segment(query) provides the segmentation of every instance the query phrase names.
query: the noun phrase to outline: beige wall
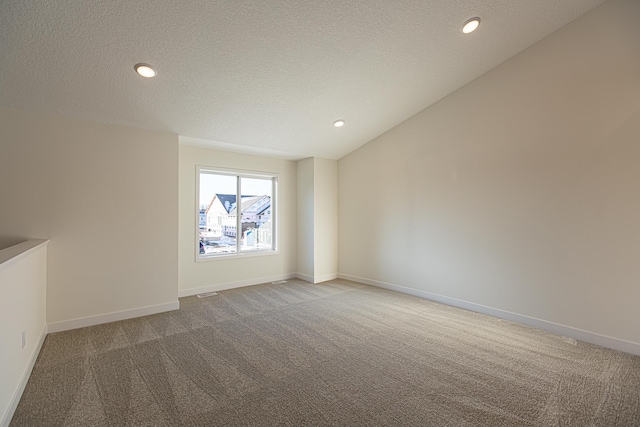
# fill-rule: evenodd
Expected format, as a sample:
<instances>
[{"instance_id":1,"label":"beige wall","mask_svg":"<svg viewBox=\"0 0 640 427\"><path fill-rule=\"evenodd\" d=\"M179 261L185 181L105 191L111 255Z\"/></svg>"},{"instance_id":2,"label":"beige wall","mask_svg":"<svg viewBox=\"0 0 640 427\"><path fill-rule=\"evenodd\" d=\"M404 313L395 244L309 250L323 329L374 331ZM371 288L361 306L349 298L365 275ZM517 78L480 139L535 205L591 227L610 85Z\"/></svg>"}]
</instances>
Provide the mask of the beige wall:
<instances>
[{"instance_id":1,"label":"beige wall","mask_svg":"<svg viewBox=\"0 0 640 427\"><path fill-rule=\"evenodd\" d=\"M184 145L180 145L180 202L179 287L181 296L191 295L202 292L219 290L293 277L296 271L296 163L292 161L220 151ZM196 223L196 165L213 167L274 173L278 174L278 242L279 254L265 255L227 259L217 259L195 262L196 235L195 231Z\"/></svg>"},{"instance_id":2,"label":"beige wall","mask_svg":"<svg viewBox=\"0 0 640 427\"><path fill-rule=\"evenodd\" d=\"M337 278L338 266L338 182L337 161L319 158L314 158L314 208L312 213L314 221L314 282L317 283Z\"/></svg>"},{"instance_id":3,"label":"beige wall","mask_svg":"<svg viewBox=\"0 0 640 427\"><path fill-rule=\"evenodd\" d=\"M313 283L314 271L314 261L315 257L314 250L314 166L314 158L307 158L297 162L297 223L298 227L297 232L297 275L302 279Z\"/></svg>"},{"instance_id":4,"label":"beige wall","mask_svg":"<svg viewBox=\"0 0 640 427\"><path fill-rule=\"evenodd\" d=\"M339 271L345 275L416 290L506 311L640 344L640 289L638 285L640 236L640 37L640 1L609 1L339 161L340 188L339 193Z\"/></svg>"},{"instance_id":5,"label":"beige wall","mask_svg":"<svg viewBox=\"0 0 640 427\"><path fill-rule=\"evenodd\" d=\"M172 303L177 305L178 153L177 136L173 135L1 108L0 113L0 135L2 149L0 159L0 239L6 242L36 238L48 239L47 323L53 323Z\"/></svg>"},{"instance_id":6,"label":"beige wall","mask_svg":"<svg viewBox=\"0 0 640 427\"><path fill-rule=\"evenodd\" d=\"M337 161L319 158L307 158L297 162L298 222L298 237L297 276L302 279L312 283L318 283L336 278L338 263L337 238L338 224L337 185L338 187Z\"/></svg>"}]
</instances>

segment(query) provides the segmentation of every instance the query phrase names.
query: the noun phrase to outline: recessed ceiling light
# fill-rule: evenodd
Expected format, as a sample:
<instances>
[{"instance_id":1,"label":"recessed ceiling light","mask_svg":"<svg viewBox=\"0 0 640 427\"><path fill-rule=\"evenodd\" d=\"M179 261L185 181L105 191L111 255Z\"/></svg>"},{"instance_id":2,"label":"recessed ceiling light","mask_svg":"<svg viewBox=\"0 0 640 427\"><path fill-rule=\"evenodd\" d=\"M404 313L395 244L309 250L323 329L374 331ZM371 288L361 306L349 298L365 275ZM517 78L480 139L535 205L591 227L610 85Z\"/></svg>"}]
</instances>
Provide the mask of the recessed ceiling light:
<instances>
[{"instance_id":1,"label":"recessed ceiling light","mask_svg":"<svg viewBox=\"0 0 640 427\"><path fill-rule=\"evenodd\" d=\"M480 18L476 17L474 17L465 22L462 28L462 32L466 34L468 34L474 31L479 27L480 23Z\"/></svg>"},{"instance_id":2,"label":"recessed ceiling light","mask_svg":"<svg viewBox=\"0 0 640 427\"><path fill-rule=\"evenodd\" d=\"M156 76L157 72L151 66L147 64L139 63L134 66L135 71L141 76L147 78L151 78Z\"/></svg>"},{"instance_id":3,"label":"recessed ceiling light","mask_svg":"<svg viewBox=\"0 0 640 427\"><path fill-rule=\"evenodd\" d=\"M333 125L336 127L341 127L345 125L345 121L341 119L334 121Z\"/></svg>"}]
</instances>

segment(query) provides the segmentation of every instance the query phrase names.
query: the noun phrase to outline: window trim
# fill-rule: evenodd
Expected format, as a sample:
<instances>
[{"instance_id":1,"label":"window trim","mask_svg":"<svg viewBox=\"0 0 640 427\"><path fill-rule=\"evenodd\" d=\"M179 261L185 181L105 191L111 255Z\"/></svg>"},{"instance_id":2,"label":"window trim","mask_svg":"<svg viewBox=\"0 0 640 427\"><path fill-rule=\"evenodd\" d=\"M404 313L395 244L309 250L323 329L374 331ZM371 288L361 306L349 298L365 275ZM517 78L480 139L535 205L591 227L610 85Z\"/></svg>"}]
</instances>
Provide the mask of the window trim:
<instances>
[{"instance_id":1,"label":"window trim","mask_svg":"<svg viewBox=\"0 0 640 427\"><path fill-rule=\"evenodd\" d=\"M279 254L279 228L280 218L278 206L278 184L279 174L272 172L256 171L226 168L202 165L196 165L195 206L194 249L195 262L205 262L217 260L245 258L257 256L266 256ZM272 225L272 245L271 249L259 249L247 251L240 251L240 240L236 232L237 252L201 255L199 249L200 229L199 231L200 211L200 179L201 173L210 173L220 175L232 176L237 178L236 201L241 193L241 178L247 178L270 179L272 183L271 205ZM236 230L241 229L242 214L237 215L236 226Z\"/></svg>"}]
</instances>

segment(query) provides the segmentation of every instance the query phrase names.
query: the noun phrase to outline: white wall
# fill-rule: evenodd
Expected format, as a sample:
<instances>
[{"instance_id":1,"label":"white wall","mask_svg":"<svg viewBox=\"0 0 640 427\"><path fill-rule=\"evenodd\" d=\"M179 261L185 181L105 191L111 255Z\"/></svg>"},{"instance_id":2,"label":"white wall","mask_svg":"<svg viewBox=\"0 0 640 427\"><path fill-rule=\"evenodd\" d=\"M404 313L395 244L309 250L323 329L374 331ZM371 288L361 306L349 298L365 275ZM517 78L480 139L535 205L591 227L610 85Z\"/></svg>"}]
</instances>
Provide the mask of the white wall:
<instances>
[{"instance_id":1,"label":"white wall","mask_svg":"<svg viewBox=\"0 0 640 427\"><path fill-rule=\"evenodd\" d=\"M297 274L299 278L310 282L314 282L314 235L314 161L313 157L297 161L297 267Z\"/></svg>"},{"instance_id":2,"label":"white wall","mask_svg":"<svg viewBox=\"0 0 640 427\"><path fill-rule=\"evenodd\" d=\"M0 426L7 426L17 406L46 334L46 288L47 242L42 240L31 240L0 251L0 344L0 401ZM22 347L22 335L24 331L26 344Z\"/></svg>"},{"instance_id":3,"label":"white wall","mask_svg":"<svg viewBox=\"0 0 640 427\"><path fill-rule=\"evenodd\" d=\"M48 258L47 323L56 330L115 319L118 315L128 317L140 314L139 309L146 307L146 313L177 307L178 207L178 136L168 134L2 108L0 112L0 136L2 151L0 158L0 198L2 205L0 212L0 237L5 241L33 238L49 239ZM77 318L85 319L78 322L68 322Z\"/></svg>"},{"instance_id":4,"label":"white wall","mask_svg":"<svg viewBox=\"0 0 640 427\"><path fill-rule=\"evenodd\" d=\"M559 329L579 335L581 329L591 334L591 339L599 339L596 334L637 343L629 349L640 351L640 296L638 255L640 247L640 35L640 1L609 1L339 161L340 188L339 193L339 271L345 276L385 286L401 285L405 291L469 302L476 308L498 309L539 319L549 328L556 324L571 327Z\"/></svg>"},{"instance_id":5,"label":"white wall","mask_svg":"<svg viewBox=\"0 0 640 427\"><path fill-rule=\"evenodd\" d=\"M192 295L203 292L219 290L294 277L296 270L296 165L294 161L220 151L184 145L180 145L179 151L180 163L180 205L179 282L180 296ZM274 173L278 174L278 244L279 252L275 254L227 259L217 259L195 262L196 242L196 165Z\"/></svg>"},{"instance_id":6,"label":"white wall","mask_svg":"<svg viewBox=\"0 0 640 427\"><path fill-rule=\"evenodd\" d=\"M337 243L338 219L337 188L338 184L337 161L319 158L307 158L297 162L298 222L298 238L297 277L312 283L318 283L336 278L338 269L338 247Z\"/></svg>"},{"instance_id":7,"label":"white wall","mask_svg":"<svg viewBox=\"0 0 640 427\"><path fill-rule=\"evenodd\" d=\"M314 227L314 282L317 283L337 278L338 269L338 178L337 161L319 158L314 158L314 207L313 211Z\"/></svg>"}]
</instances>

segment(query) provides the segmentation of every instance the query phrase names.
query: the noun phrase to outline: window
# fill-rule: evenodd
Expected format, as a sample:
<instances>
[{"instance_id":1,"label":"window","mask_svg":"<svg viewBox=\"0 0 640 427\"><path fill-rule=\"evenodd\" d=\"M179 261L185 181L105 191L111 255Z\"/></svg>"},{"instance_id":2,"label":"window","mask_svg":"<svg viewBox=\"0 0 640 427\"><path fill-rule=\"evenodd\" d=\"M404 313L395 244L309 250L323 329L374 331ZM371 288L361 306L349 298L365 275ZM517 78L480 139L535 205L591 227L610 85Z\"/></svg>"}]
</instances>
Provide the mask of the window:
<instances>
[{"instance_id":1,"label":"window","mask_svg":"<svg viewBox=\"0 0 640 427\"><path fill-rule=\"evenodd\" d=\"M197 203L196 210L198 217L196 230L197 236L196 260L224 257L254 253L254 254L267 253L276 251L276 220L277 208L276 203L277 175L258 172L252 172L225 170L203 167L197 167Z\"/></svg>"}]
</instances>

